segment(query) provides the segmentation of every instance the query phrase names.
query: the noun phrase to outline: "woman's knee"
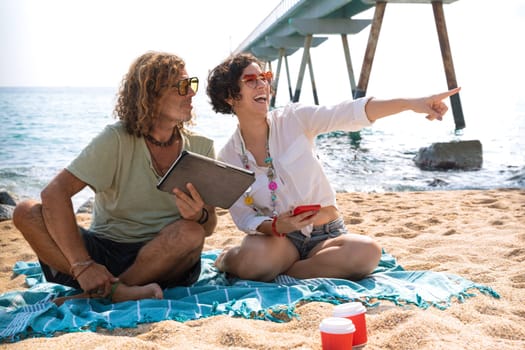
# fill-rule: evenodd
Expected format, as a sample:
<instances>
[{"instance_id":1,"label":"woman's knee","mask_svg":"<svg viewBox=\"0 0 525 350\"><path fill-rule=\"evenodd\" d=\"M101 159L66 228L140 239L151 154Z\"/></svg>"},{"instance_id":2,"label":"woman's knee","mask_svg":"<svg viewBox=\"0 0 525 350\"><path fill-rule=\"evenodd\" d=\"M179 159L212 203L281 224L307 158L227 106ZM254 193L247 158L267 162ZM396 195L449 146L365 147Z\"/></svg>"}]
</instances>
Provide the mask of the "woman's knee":
<instances>
[{"instance_id":1,"label":"woman's knee","mask_svg":"<svg viewBox=\"0 0 525 350\"><path fill-rule=\"evenodd\" d=\"M283 269L280 268L278 259L271 256L271 254L266 254L262 251L258 251L243 249L239 247L237 250L231 250L225 257L225 266L228 266L227 270L242 279L264 281L272 281Z\"/></svg>"},{"instance_id":2,"label":"woman's knee","mask_svg":"<svg viewBox=\"0 0 525 350\"><path fill-rule=\"evenodd\" d=\"M367 275L373 272L378 265L381 257L382 252L381 247L372 239L368 237L361 244L359 248L359 260L358 258L359 263L357 264L359 267L357 272L358 274Z\"/></svg>"},{"instance_id":3,"label":"woman's knee","mask_svg":"<svg viewBox=\"0 0 525 350\"><path fill-rule=\"evenodd\" d=\"M234 274L241 279L268 282L273 280L280 272L272 266L267 266L259 264L254 264L244 262L236 264L236 268L232 269L232 271L235 271Z\"/></svg>"},{"instance_id":4,"label":"woman's knee","mask_svg":"<svg viewBox=\"0 0 525 350\"><path fill-rule=\"evenodd\" d=\"M382 251L380 246L370 237L362 235L352 234L339 236L342 242L343 253L348 264L349 271L349 278L353 280L358 280L372 273L378 265L380 260Z\"/></svg>"},{"instance_id":5,"label":"woman's knee","mask_svg":"<svg viewBox=\"0 0 525 350\"><path fill-rule=\"evenodd\" d=\"M370 266L371 270L375 269L379 263L382 254L382 250L378 243L372 240L367 244L368 257L369 257L368 261L370 262Z\"/></svg>"}]
</instances>

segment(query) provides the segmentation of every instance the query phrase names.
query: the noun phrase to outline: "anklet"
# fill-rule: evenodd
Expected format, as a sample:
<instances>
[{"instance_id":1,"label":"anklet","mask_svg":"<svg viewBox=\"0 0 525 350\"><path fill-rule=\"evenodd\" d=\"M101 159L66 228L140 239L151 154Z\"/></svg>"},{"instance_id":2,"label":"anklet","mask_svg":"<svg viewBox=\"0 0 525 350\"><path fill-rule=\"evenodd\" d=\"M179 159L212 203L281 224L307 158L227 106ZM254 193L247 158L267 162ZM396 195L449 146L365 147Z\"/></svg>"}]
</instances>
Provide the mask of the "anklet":
<instances>
[{"instance_id":1,"label":"anklet","mask_svg":"<svg viewBox=\"0 0 525 350\"><path fill-rule=\"evenodd\" d=\"M116 282L112 284L110 293L109 294L107 297L111 302L113 302L113 298L114 294L120 283L121 282Z\"/></svg>"}]
</instances>

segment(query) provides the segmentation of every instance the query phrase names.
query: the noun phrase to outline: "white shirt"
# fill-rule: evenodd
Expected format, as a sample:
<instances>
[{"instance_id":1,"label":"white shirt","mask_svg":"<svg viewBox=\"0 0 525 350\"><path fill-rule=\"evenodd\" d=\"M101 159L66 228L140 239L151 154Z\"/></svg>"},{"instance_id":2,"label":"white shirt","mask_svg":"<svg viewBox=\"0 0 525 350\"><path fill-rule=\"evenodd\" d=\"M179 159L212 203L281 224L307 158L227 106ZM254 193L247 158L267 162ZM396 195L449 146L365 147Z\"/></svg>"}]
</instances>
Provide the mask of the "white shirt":
<instances>
[{"instance_id":1,"label":"white shirt","mask_svg":"<svg viewBox=\"0 0 525 350\"><path fill-rule=\"evenodd\" d=\"M275 171L275 181L278 185L275 204L277 213L289 211L298 205L311 204L319 204L323 207L336 205L335 192L329 182L315 153L315 139L317 135L333 131L357 131L372 124L366 116L365 107L370 97L354 100L349 100L333 106L308 106L297 103L290 104L284 107L270 111L267 120L269 127L269 151ZM258 226L265 220L271 220L272 212L271 192L268 188L267 168L257 166L253 155L246 149L239 127L218 154L220 160L243 168L242 158L243 150L247 153L249 168L255 172L256 180L249 190L258 211L245 204L246 193L237 200L229 210L233 220L239 229L250 234L256 234Z\"/></svg>"}]
</instances>

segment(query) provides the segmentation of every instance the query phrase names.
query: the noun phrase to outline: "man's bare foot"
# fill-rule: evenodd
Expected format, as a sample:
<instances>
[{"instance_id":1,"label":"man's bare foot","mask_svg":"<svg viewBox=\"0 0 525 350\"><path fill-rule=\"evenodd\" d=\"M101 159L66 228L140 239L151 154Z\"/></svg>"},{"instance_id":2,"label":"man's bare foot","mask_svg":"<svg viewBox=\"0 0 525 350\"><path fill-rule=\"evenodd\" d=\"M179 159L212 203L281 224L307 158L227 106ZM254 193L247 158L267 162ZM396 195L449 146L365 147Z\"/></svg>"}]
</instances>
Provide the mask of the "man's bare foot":
<instances>
[{"instance_id":1,"label":"man's bare foot","mask_svg":"<svg viewBox=\"0 0 525 350\"><path fill-rule=\"evenodd\" d=\"M146 285L140 286L128 286L124 284L120 283L116 288L113 294L112 298L112 302L119 302L132 300L149 299L163 299L163 292L160 286L156 283L151 283Z\"/></svg>"},{"instance_id":2,"label":"man's bare foot","mask_svg":"<svg viewBox=\"0 0 525 350\"><path fill-rule=\"evenodd\" d=\"M122 283L118 283L114 288L114 290L111 296L111 302L119 302L132 300L149 299L163 299L163 291L157 283L152 283L142 286L128 286ZM61 306L65 301L73 299L92 298L101 298L89 292L83 292L78 294L56 298L52 301L58 306Z\"/></svg>"}]
</instances>

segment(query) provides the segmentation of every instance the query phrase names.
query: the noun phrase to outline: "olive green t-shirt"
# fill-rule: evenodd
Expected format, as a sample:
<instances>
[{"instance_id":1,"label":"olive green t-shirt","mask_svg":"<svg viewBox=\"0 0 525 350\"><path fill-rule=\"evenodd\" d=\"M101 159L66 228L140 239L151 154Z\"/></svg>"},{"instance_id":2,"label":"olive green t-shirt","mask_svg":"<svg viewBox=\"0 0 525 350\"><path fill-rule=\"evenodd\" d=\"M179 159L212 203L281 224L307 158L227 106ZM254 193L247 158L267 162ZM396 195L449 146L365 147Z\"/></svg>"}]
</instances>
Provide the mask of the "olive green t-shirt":
<instances>
[{"instance_id":1,"label":"olive green t-shirt","mask_svg":"<svg viewBox=\"0 0 525 350\"><path fill-rule=\"evenodd\" d=\"M120 242L138 242L151 240L166 225L180 218L180 214L175 204L175 200L172 194L160 191L156 187L160 177L155 171L150 154L144 139L127 133L122 122L106 126L71 163L66 169L86 183L94 190L95 194L92 223L90 229L101 237ZM210 157L215 158L213 141L205 137L185 130L181 130L184 149Z\"/></svg>"}]
</instances>

